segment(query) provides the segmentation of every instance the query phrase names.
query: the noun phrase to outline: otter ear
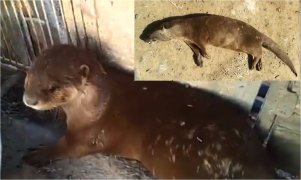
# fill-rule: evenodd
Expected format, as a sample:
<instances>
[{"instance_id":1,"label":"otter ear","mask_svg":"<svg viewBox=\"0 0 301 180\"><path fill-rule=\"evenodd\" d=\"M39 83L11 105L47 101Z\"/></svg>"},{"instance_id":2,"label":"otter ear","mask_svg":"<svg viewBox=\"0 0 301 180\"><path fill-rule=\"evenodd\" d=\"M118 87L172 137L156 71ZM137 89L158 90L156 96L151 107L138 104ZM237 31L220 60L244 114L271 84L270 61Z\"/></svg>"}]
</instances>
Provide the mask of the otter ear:
<instances>
[{"instance_id":1,"label":"otter ear","mask_svg":"<svg viewBox=\"0 0 301 180\"><path fill-rule=\"evenodd\" d=\"M87 78L89 75L90 70L88 66L85 64L84 64L80 66L80 74L82 77Z\"/></svg>"}]
</instances>

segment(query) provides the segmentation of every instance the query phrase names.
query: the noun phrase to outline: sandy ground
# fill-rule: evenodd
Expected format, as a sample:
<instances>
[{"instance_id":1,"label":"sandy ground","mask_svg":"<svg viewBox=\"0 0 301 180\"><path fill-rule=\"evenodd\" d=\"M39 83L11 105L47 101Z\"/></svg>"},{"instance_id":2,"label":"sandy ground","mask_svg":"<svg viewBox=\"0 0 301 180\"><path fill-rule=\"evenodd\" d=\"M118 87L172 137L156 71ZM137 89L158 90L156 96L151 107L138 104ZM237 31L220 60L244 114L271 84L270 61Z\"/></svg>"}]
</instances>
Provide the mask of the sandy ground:
<instances>
[{"instance_id":1,"label":"sandy ground","mask_svg":"<svg viewBox=\"0 0 301 180\"><path fill-rule=\"evenodd\" d=\"M241 20L253 26L260 31L267 35L279 44L292 60L298 72L300 68L299 57L300 39L299 30L300 26L299 17L299 1L295 0L267 0L263 1L243 0L232 1L224 0L196 0L192 1L168 0L157 0L149 1L136 0L135 5L135 79L138 80L288 80L297 79L287 66L270 51L263 49L263 68L260 72L255 70L249 71L248 66L247 55L229 50L210 46L207 47L207 52L210 56L210 59L204 59L204 63L202 68L195 65L193 59L193 54L189 47L183 42L178 40L174 40L166 42L158 42L151 45L142 41L139 36L145 27L152 22L166 17L194 13L206 13L222 15Z\"/></svg>"}]
</instances>

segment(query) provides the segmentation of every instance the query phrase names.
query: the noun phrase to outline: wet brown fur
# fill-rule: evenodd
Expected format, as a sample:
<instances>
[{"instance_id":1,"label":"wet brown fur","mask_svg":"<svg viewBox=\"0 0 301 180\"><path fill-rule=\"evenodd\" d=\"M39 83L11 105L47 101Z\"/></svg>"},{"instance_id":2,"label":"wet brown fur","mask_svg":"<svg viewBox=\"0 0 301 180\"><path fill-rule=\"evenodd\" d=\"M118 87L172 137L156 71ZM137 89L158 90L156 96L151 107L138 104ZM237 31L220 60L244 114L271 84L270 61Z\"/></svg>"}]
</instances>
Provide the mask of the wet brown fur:
<instances>
[{"instance_id":1,"label":"wet brown fur","mask_svg":"<svg viewBox=\"0 0 301 180\"><path fill-rule=\"evenodd\" d=\"M203 64L202 57L210 58L206 52L206 46L211 45L246 53L254 58L252 62L251 61L250 69L262 70L262 47L264 47L271 51L287 65L297 77L297 73L292 62L285 52L283 52L277 43L250 25L242 21L222 16L206 14L191 14L189 15L172 17L153 22L146 27L140 38L145 41L148 42L159 40L160 41L167 41L173 39L178 39L182 40L191 48L194 53L194 59L196 64L201 67Z\"/></svg>"},{"instance_id":2,"label":"wet brown fur","mask_svg":"<svg viewBox=\"0 0 301 180\"><path fill-rule=\"evenodd\" d=\"M124 73L109 67L105 68L106 73L103 72L101 66L91 54L83 50L67 45L60 45L45 51L34 63L28 73L25 91L29 98L48 99L50 107L61 106L66 113L67 130L65 134L55 145L39 148L25 155L24 160L30 164L40 165L52 160L63 158L74 158L98 152L109 155L116 155L141 161L144 166L152 172L155 177L164 178L272 178L274 165L261 147L257 138L246 123L247 113L234 104L208 92L171 82L133 82L133 75ZM64 103L58 102L58 99L69 94L60 93L53 100L50 95L39 94L49 82L57 83L60 88L56 91L65 91L64 87L80 89L76 98ZM81 73L81 65L88 65L88 73Z\"/></svg>"}]
</instances>

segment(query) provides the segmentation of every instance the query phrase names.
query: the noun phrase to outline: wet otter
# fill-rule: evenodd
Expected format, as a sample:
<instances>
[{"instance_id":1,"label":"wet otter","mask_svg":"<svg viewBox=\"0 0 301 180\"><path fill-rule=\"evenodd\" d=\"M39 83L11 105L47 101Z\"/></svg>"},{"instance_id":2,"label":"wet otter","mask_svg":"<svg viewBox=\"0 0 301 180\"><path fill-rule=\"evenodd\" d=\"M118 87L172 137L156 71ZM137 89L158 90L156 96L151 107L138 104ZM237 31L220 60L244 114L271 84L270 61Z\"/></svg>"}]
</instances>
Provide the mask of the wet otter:
<instances>
[{"instance_id":1,"label":"wet otter","mask_svg":"<svg viewBox=\"0 0 301 180\"><path fill-rule=\"evenodd\" d=\"M287 65L297 77L297 73L292 62L285 52L282 51L278 44L273 41L272 39L260 32L250 25L242 21L222 16L207 14L190 14L190 15L171 17L156 21L148 25L144 30L140 37L143 40L149 43L155 41L168 41L172 39L178 39L182 40L190 47L194 54L194 60L196 64L201 67L203 64L202 57L210 58L206 52L206 46L211 45L246 53L252 56L253 60L250 66L250 70L256 68L259 72L262 68L262 47L266 48L271 51Z\"/></svg>"},{"instance_id":2,"label":"wet otter","mask_svg":"<svg viewBox=\"0 0 301 180\"><path fill-rule=\"evenodd\" d=\"M108 67L103 70L101 65L94 56L84 50L68 45L59 45L43 52L35 61L27 73L25 84L24 103L37 110L45 110L61 106L66 114L67 131L57 144L47 147L42 147L31 151L23 157L28 164L41 165L51 160L63 158L78 157L89 154L100 152L104 154L112 154L140 161L156 177L165 178L273 178L273 163L261 148L260 143L245 122L246 113L236 105L207 92L171 82L133 82L133 74L126 74Z\"/></svg>"}]
</instances>

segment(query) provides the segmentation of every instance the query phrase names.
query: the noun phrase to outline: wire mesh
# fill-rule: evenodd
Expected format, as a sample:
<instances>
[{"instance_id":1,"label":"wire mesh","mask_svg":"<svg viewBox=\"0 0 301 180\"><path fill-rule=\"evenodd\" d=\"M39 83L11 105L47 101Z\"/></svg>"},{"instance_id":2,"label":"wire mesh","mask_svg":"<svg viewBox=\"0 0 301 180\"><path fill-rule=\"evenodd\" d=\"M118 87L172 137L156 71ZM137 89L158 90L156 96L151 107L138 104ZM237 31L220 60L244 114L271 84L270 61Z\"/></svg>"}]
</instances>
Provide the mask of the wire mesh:
<instances>
[{"instance_id":1,"label":"wire mesh","mask_svg":"<svg viewBox=\"0 0 301 180\"><path fill-rule=\"evenodd\" d=\"M1 9L0 15L1 17L1 45L0 43L1 52L0 59L3 66L13 67L22 70L27 69L36 56L40 54L42 50L57 44L71 44L96 51L100 49L100 40L98 19L94 17L84 16L81 8L79 7L83 0L2 0L0 5ZM90 0L90 2L95 8L96 0ZM96 13L96 8L94 10Z\"/></svg>"}]
</instances>

